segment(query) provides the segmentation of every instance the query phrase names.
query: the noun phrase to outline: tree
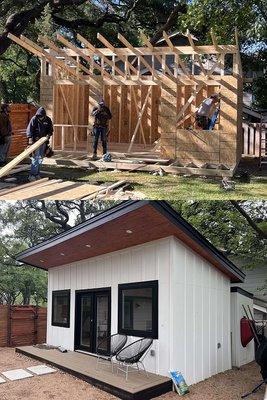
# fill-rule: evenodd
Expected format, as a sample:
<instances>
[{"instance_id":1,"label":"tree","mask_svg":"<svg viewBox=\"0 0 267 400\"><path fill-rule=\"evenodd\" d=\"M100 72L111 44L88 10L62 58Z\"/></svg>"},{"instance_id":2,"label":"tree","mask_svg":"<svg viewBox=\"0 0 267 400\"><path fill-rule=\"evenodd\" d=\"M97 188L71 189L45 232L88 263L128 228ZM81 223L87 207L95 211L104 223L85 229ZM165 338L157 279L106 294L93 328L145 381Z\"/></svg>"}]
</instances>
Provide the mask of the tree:
<instances>
[{"instance_id":1,"label":"tree","mask_svg":"<svg viewBox=\"0 0 267 400\"><path fill-rule=\"evenodd\" d=\"M267 214L265 201L251 202L243 202L238 205L243 208L247 215L257 227L257 229L249 222L231 202L221 201L196 201L182 202L172 202L173 207L191 224L215 246L223 251L228 257L239 257L247 260L246 267L251 268L255 267L259 262L263 263L267 258L267 242L266 238L267 226Z\"/></svg>"},{"instance_id":2,"label":"tree","mask_svg":"<svg viewBox=\"0 0 267 400\"><path fill-rule=\"evenodd\" d=\"M16 260L16 254L63 231L69 230L72 226L85 220L111 206L113 202L99 202L98 203L77 201L63 202L24 201L26 202L7 203L0 206L0 230L1 234L0 253L0 266L1 270L0 279L0 303L14 304L19 303L26 305L33 301L37 304L46 302L47 284L47 273L39 269L22 265Z\"/></svg>"}]
</instances>

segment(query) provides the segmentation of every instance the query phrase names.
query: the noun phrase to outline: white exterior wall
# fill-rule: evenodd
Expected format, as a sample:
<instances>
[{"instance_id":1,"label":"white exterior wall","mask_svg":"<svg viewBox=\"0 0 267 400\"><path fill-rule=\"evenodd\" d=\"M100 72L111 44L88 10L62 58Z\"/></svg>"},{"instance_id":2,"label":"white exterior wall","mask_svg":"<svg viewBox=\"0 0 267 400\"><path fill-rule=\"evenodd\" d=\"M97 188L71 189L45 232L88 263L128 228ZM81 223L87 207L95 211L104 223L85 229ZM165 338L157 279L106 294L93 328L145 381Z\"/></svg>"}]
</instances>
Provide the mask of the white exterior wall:
<instances>
[{"instance_id":1,"label":"white exterior wall","mask_svg":"<svg viewBox=\"0 0 267 400\"><path fill-rule=\"evenodd\" d=\"M190 385L231 367L230 340L230 281L227 277L175 238L170 237L105 255L49 270L48 297L48 318L47 341L50 345L63 346L70 350L74 350L74 332L75 290L111 287L111 333L117 333L118 301L118 284L154 280L158 280L159 286L159 306L158 313L159 321L158 340L154 340L153 347L156 356L147 355L145 359L146 368L152 372L167 376L170 369L176 369L181 371ZM71 289L70 328L52 327L51 320L52 290ZM217 351L217 343L221 343L222 348ZM129 339L136 340L136 336Z\"/></svg>"},{"instance_id":2,"label":"white exterior wall","mask_svg":"<svg viewBox=\"0 0 267 400\"><path fill-rule=\"evenodd\" d=\"M231 368L231 347L230 324L230 282L229 278L195 253L187 248L177 240L173 239L175 243L172 250L171 284L170 288L172 301L171 305L172 323L171 329L174 333L172 338L173 346L170 353L170 367L182 372L189 384L196 383L213 375Z\"/></svg>"},{"instance_id":3,"label":"white exterior wall","mask_svg":"<svg viewBox=\"0 0 267 400\"><path fill-rule=\"evenodd\" d=\"M241 366L253 361L255 358L254 339L244 348L241 343L240 325L240 321L243 317L245 313L242 306L243 305L247 308L248 304L253 311L253 299L252 299L237 292L231 292L231 321L232 343L232 365L239 368Z\"/></svg>"}]
</instances>

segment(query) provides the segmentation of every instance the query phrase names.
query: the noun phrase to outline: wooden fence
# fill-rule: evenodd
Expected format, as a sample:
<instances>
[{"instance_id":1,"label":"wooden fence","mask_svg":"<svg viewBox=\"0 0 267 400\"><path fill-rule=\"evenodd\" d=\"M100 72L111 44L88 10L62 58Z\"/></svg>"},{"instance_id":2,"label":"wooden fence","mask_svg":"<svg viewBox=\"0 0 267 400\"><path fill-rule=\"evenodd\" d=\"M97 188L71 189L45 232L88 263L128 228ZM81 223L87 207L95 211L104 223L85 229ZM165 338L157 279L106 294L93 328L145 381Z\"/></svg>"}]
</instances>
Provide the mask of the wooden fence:
<instances>
[{"instance_id":1,"label":"wooden fence","mask_svg":"<svg viewBox=\"0 0 267 400\"><path fill-rule=\"evenodd\" d=\"M47 309L43 307L29 306L16 306L0 305L0 347L11 347L27 345L31 345L39 343L44 343L46 340L46 331Z\"/></svg>"},{"instance_id":2,"label":"wooden fence","mask_svg":"<svg viewBox=\"0 0 267 400\"><path fill-rule=\"evenodd\" d=\"M12 138L11 148L10 149L9 156L12 157L16 156L22 152L27 146L27 140L25 132L29 122L32 117L36 111L36 107L32 105L26 104L12 104L11 107L11 116L10 114L14 135Z\"/></svg>"},{"instance_id":3,"label":"wooden fence","mask_svg":"<svg viewBox=\"0 0 267 400\"><path fill-rule=\"evenodd\" d=\"M242 156L251 157L260 157L260 152L262 156L267 155L267 148L264 149L263 140L260 139L266 139L267 133L267 123L263 123L261 128L259 123L254 123L244 122L243 125L242 148ZM262 146L262 151L261 149Z\"/></svg>"}]
</instances>

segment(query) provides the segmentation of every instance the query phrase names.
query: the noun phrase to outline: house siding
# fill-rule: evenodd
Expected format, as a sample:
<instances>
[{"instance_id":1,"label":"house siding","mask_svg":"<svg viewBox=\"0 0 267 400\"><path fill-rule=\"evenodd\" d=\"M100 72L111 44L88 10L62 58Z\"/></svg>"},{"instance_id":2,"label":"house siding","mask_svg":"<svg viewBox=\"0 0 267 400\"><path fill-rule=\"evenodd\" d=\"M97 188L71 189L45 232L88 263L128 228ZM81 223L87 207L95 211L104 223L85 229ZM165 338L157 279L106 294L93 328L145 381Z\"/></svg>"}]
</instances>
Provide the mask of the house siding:
<instances>
[{"instance_id":1,"label":"house siding","mask_svg":"<svg viewBox=\"0 0 267 400\"><path fill-rule=\"evenodd\" d=\"M255 348L253 339L244 349L241 343L240 322L241 318L243 318L245 314L243 308L244 305L247 309L248 305L252 311L253 309L253 299L243 295L237 292L231 292L231 310L232 316L231 320L232 344L232 365L239 368L241 366L251 362L255 359Z\"/></svg>"},{"instance_id":2,"label":"house siding","mask_svg":"<svg viewBox=\"0 0 267 400\"><path fill-rule=\"evenodd\" d=\"M230 344L230 279L213 267L175 238L170 237L120 251L49 270L48 320L47 339L48 344L57 346L61 345L70 350L74 349L75 290L111 287L111 332L116 334L118 319L118 284L158 280L159 286L159 294L158 325L159 333L158 340L154 340L153 347L155 355L148 354L145 359L145 366L149 371L163 375L168 375L170 369L178 369L183 373L189 384L197 382L217 373L227 369L231 367ZM71 289L70 329L51 326L51 308L52 290ZM217 342L222 343L222 348L217 350ZM138 338L131 336L130 341Z\"/></svg>"},{"instance_id":3,"label":"house siding","mask_svg":"<svg viewBox=\"0 0 267 400\"><path fill-rule=\"evenodd\" d=\"M172 251L171 282L172 302L173 338L172 342L170 367L183 373L189 384L196 383L213 375L231 368L230 308L230 279L177 240L173 238L174 244ZM218 350L218 343L221 347Z\"/></svg>"}]
</instances>

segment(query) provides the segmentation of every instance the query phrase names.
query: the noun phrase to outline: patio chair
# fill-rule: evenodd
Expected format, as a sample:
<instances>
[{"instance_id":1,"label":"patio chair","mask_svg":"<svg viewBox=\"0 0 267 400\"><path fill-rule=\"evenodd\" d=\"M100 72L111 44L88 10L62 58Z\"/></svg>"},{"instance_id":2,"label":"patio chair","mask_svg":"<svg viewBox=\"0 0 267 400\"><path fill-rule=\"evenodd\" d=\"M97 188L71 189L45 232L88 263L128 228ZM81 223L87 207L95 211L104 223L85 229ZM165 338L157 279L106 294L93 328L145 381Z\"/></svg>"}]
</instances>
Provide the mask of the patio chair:
<instances>
[{"instance_id":1,"label":"patio chair","mask_svg":"<svg viewBox=\"0 0 267 400\"><path fill-rule=\"evenodd\" d=\"M104 339L99 342L96 350L97 358L97 362L96 369L98 369L99 364L103 364L110 365L111 363L112 371L113 373L113 357L121 350L122 350L126 343L128 338L127 335L118 334L114 334ZM107 349L107 350L104 355L103 353L103 344Z\"/></svg>"},{"instance_id":2,"label":"patio chair","mask_svg":"<svg viewBox=\"0 0 267 400\"><path fill-rule=\"evenodd\" d=\"M148 375L143 363L143 360L146 355L148 350L151 346L153 342L153 339L146 338L142 338L132 343L125 347L116 354L116 360L120 363L117 367L117 374L119 370L126 374L126 380L128 380L128 373L136 371L136 369L140 371L138 364L142 365L143 369L148 377ZM128 371L131 366L135 370L133 371ZM133 366L136 365L136 368Z\"/></svg>"}]
</instances>

